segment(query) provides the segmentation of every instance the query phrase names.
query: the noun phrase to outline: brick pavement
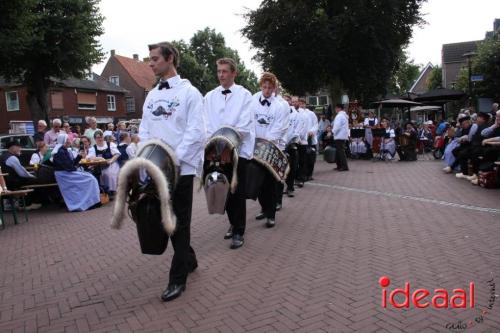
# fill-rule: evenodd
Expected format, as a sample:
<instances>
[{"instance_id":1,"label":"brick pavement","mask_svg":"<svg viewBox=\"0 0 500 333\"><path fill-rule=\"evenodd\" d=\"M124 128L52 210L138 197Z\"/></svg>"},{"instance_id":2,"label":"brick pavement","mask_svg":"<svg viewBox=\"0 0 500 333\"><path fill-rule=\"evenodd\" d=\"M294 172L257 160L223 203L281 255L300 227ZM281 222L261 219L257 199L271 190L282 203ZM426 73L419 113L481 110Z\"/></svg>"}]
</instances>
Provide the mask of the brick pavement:
<instances>
[{"instance_id":1,"label":"brick pavement","mask_svg":"<svg viewBox=\"0 0 500 333\"><path fill-rule=\"evenodd\" d=\"M0 230L0 332L325 332L446 332L445 323L471 320L487 303L490 291L484 282L492 277L500 282L500 191L480 189L440 172L441 164L434 161L420 161L416 163L395 163L350 161L350 173L331 172L333 166L318 162L314 184L308 184L292 199L284 198L284 208L277 216L277 227L269 230L253 218L259 207L249 200L246 245L241 249L232 252L223 238L228 223L225 217L207 215L203 193L196 193L194 202L192 240L199 262L199 269L189 276L187 291L179 299L169 303L162 303L158 297L165 286L172 252L170 246L163 256L141 256L132 222L119 231L109 229L110 206L84 213L69 213L59 209L48 209L30 213L30 222L14 226L9 217L6 230ZM465 288L470 280L476 282L476 310L424 309L383 309L380 304L381 290L377 281L384 274L392 279L390 290L410 281L413 288ZM500 332L500 305L497 301L492 311L485 316L484 321L465 332ZM448 203L495 209L485 212Z\"/></svg>"}]
</instances>

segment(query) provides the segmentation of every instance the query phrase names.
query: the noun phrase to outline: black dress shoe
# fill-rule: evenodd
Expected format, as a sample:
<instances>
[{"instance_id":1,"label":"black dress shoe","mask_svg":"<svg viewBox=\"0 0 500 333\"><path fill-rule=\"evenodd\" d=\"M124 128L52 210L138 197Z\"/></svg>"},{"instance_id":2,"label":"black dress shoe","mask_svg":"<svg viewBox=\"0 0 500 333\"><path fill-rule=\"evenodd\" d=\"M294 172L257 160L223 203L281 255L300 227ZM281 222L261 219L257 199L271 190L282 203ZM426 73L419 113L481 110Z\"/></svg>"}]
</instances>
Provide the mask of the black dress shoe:
<instances>
[{"instance_id":1,"label":"black dress shoe","mask_svg":"<svg viewBox=\"0 0 500 333\"><path fill-rule=\"evenodd\" d=\"M189 269L188 270L189 273L195 272L194 271L197 269L198 265L196 261L194 264L190 265Z\"/></svg>"},{"instance_id":2,"label":"black dress shoe","mask_svg":"<svg viewBox=\"0 0 500 333\"><path fill-rule=\"evenodd\" d=\"M282 204L278 203L276 205L276 211L277 211L281 210L282 206Z\"/></svg>"},{"instance_id":3,"label":"black dress shoe","mask_svg":"<svg viewBox=\"0 0 500 333\"><path fill-rule=\"evenodd\" d=\"M255 219L257 220L261 220L265 218L266 217L264 213L262 212L260 213L257 215L256 215Z\"/></svg>"},{"instance_id":4,"label":"black dress shoe","mask_svg":"<svg viewBox=\"0 0 500 333\"><path fill-rule=\"evenodd\" d=\"M287 190L287 192L286 193L288 197L294 197L294 194L292 190Z\"/></svg>"},{"instance_id":5,"label":"black dress shoe","mask_svg":"<svg viewBox=\"0 0 500 333\"><path fill-rule=\"evenodd\" d=\"M347 168L342 168L340 169L337 170L341 172L345 171L349 171L349 169Z\"/></svg>"},{"instance_id":6,"label":"black dress shoe","mask_svg":"<svg viewBox=\"0 0 500 333\"><path fill-rule=\"evenodd\" d=\"M266 227L269 228L273 228L275 225L275 219L268 218L266 223Z\"/></svg>"},{"instance_id":7,"label":"black dress shoe","mask_svg":"<svg viewBox=\"0 0 500 333\"><path fill-rule=\"evenodd\" d=\"M230 226L224 237L224 239L228 239L232 238L233 234L233 228L234 227Z\"/></svg>"},{"instance_id":8,"label":"black dress shoe","mask_svg":"<svg viewBox=\"0 0 500 333\"><path fill-rule=\"evenodd\" d=\"M174 284L168 286L161 296L161 299L165 302L167 302L173 300L181 295L184 290L185 292L186 286L185 284Z\"/></svg>"},{"instance_id":9,"label":"black dress shoe","mask_svg":"<svg viewBox=\"0 0 500 333\"><path fill-rule=\"evenodd\" d=\"M230 249L236 249L242 246L243 246L244 242L244 237L238 234L234 234L232 238L232 243L231 241Z\"/></svg>"}]
</instances>

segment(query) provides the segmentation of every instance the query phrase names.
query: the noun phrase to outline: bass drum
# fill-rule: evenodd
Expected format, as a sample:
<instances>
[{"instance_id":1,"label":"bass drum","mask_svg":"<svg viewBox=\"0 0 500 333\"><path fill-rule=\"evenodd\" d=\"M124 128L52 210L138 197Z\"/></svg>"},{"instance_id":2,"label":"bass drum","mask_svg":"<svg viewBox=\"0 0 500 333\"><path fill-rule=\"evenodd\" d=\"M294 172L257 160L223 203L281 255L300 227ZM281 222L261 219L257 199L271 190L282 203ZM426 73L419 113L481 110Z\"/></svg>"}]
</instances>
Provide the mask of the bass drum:
<instances>
[{"instance_id":1,"label":"bass drum","mask_svg":"<svg viewBox=\"0 0 500 333\"><path fill-rule=\"evenodd\" d=\"M329 146L325 148L323 154L324 161L331 164L336 162L336 148Z\"/></svg>"}]
</instances>

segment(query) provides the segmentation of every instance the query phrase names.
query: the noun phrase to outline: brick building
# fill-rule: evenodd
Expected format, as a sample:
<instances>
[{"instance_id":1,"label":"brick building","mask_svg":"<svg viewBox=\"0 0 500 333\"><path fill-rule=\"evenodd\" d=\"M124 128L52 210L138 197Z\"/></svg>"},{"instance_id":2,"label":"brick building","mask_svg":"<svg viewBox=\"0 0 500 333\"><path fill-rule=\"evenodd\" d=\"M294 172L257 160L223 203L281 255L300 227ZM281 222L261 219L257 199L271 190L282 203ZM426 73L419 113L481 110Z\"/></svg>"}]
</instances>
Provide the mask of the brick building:
<instances>
[{"instance_id":1,"label":"brick building","mask_svg":"<svg viewBox=\"0 0 500 333\"><path fill-rule=\"evenodd\" d=\"M126 103L126 109L127 119L142 118L142 108L147 94L152 88L156 81L155 75L149 66L147 58L140 60L137 54L130 58L116 54L115 50L111 50L109 58L102 72L101 77L116 85L122 87L128 91L125 97Z\"/></svg>"},{"instance_id":2,"label":"brick building","mask_svg":"<svg viewBox=\"0 0 500 333\"><path fill-rule=\"evenodd\" d=\"M48 114L49 119L59 118L73 125L78 125L85 126L84 118L88 116L92 116L96 117L99 124L104 124L110 122L116 122L119 120L126 119L125 104L125 98L126 90L99 78L97 75L93 75L92 80L84 80L72 78L65 80L53 80L53 86L49 89L48 96L48 103L49 107ZM9 128L9 122L15 120L33 120L27 102L27 88L17 83L10 83L0 78L0 133L8 132Z\"/></svg>"}]
</instances>

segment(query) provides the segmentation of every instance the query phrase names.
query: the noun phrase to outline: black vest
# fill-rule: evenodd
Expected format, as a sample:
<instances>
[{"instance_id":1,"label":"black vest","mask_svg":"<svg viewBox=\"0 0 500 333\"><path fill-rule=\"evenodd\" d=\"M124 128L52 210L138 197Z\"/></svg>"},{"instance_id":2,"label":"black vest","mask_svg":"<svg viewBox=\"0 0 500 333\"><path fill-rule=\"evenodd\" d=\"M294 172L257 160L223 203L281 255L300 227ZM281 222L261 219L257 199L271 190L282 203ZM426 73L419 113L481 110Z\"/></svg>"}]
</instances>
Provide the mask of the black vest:
<instances>
[{"instance_id":1,"label":"black vest","mask_svg":"<svg viewBox=\"0 0 500 333\"><path fill-rule=\"evenodd\" d=\"M12 156L18 158L17 156L13 154L8 151L5 151L0 157L0 165L2 169L2 173L7 173L8 175L5 180L7 184L11 184L19 181L22 179L18 175L14 169L6 165L6 161Z\"/></svg>"},{"instance_id":2,"label":"black vest","mask_svg":"<svg viewBox=\"0 0 500 333\"><path fill-rule=\"evenodd\" d=\"M125 161L129 160L129 157L126 151L126 150L128 146L127 144L122 144L124 145L118 145L118 147L117 148L121 155L120 156L118 159L118 161L121 167L125 162Z\"/></svg>"},{"instance_id":3,"label":"black vest","mask_svg":"<svg viewBox=\"0 0 500 333\"><path fill-rule=\"evenodd\" d=\"M488 127L487 124L481 124L483 125L478 125L477 130L471 139L471 144L474 146L481 146L483 138L481 134L482 130L483 130Z\"/></svg>"}]
</instances>

